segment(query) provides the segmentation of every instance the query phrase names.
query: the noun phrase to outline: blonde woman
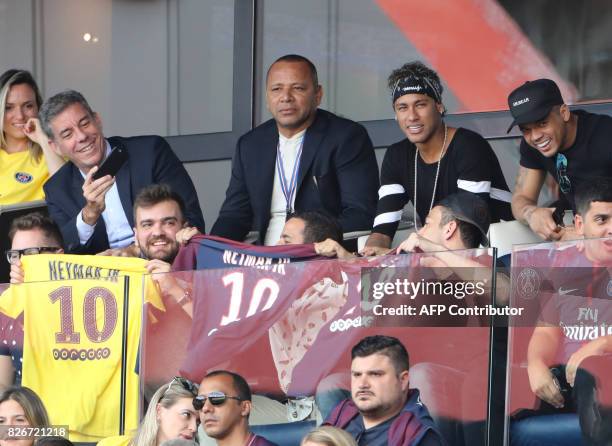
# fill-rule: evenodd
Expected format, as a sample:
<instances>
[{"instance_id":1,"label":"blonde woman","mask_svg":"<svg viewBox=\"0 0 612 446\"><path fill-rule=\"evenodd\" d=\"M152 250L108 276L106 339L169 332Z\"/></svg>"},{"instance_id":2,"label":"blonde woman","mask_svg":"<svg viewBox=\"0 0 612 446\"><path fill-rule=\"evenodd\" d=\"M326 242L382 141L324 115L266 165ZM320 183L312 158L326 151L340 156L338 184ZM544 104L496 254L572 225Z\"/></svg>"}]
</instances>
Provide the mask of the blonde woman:
<instances>
[{"instance_id":1,"label":"blonde woman","mask_svg":"<svg viewBox=\"0 0 612 446\"><path fill-rule=\"evenodd\" d=\"M198 393L196 385L183 377L175 377L171 382L159 388L152 397L146 413L133 437L125 436L109 437L99 442L97 446L159 446L165 441L179 438L187 440L195 440L197 433L197 428L199 424L199 415L193 406L193 399Z\"/></svg>"},{"instance_id":2,"label":"blonde woman","mask_svg":"<svg viewBox=\"0 0 612 446\"><path fill-rule=\"evenodd\" d=\"M301 446L357 446L357 444L351 435L342 429L330 426L322 426L307 434L301 441Z\"/></svg>"},{"instance_id":3,"label":"blonde woman","mask_svg":"<svg viewBox=\"0 0 612 446\"><path fill-rule=\"evenodd\" d=\"M12 204L44 199L43 185L49 176L56 172L63 165L64 160L52 151L38 119L38 112L43 100L36 82L28 71L12 69L0 75L0 205Z\"/></svg>"}]
</instances>

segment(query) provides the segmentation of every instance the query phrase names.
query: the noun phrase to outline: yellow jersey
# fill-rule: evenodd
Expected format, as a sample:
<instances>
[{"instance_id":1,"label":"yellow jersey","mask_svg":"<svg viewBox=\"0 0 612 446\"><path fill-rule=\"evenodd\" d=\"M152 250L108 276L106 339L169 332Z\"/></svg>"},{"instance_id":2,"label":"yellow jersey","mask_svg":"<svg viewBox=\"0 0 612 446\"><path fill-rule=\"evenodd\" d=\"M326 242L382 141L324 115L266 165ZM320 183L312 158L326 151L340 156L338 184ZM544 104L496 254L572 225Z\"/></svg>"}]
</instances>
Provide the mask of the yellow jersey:
<instances>
[{"instance_id":1,"label":"yellow jersey","mask_svg":"<svg viewBox=\"0 0 612 446\"><path fill-rule=\"evenodd\" d=\"M41 155L38 161L30 155L28 150L9 154L4 150L0 149L0 205L4 205L20 203L45 199L43 186L49 176L48 169L43 155Z\"/></svg>"},{"instance_id":2,"label":"yellow jersey","mask_svg":"<svg viewBox=\"0 0 612 446\"><path fill-rule=\"evenodd\" d=\"M24 338L22 384L32 389L40 396L46 407L53 425L68 425L71 441L94 442L107 437L120 434L121 400L125 401L124 433L130 433L138 427L138 384L137 363L143 304L143 299L161 310L165 309L150 276L144 276L146 260L135 258L49 254L22 257L25 283L11 287L0 297L0 310L13 318L24 311Z\"/></svg>"}]
</instances>

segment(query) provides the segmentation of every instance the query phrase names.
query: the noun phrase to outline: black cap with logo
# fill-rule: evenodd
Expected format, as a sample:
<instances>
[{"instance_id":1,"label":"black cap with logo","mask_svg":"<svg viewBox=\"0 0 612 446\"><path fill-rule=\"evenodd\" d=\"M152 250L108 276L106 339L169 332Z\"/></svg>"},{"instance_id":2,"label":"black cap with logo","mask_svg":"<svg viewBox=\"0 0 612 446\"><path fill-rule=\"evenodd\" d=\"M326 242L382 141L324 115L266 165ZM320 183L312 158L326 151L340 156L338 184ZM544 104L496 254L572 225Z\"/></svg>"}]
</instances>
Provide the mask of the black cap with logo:
<instances>
[{"instance_id":1,"label":"black cap with logo","mask_svg":"<svg viewBox=\"0 0 612 446\"><path fill-rule=\"evenodd\" d=\"M519 125L536 122L546 117L550 112L553 106L565 104L564 103L561 93L556 83L549 79L539 79L532 81L528 81L510 93L508 97L508 103L510 111L514 119L507 131L507 134L515 125Z\"/></svg>"},{"instance_id":2,"label":"black cap with logo","mask_svg":"<svg viewBox=\"0 0 612 446\"><path fill-rule=\"evenodd\" d=\"M451 210L456 219L473 225L479 229L482 236L480 244L483 246L489 246L487 235L490 223L490 215L486 201L477 195L473 193L465 191L458 191L442 199L438 204Z\"/></svg>"}]
</instances>

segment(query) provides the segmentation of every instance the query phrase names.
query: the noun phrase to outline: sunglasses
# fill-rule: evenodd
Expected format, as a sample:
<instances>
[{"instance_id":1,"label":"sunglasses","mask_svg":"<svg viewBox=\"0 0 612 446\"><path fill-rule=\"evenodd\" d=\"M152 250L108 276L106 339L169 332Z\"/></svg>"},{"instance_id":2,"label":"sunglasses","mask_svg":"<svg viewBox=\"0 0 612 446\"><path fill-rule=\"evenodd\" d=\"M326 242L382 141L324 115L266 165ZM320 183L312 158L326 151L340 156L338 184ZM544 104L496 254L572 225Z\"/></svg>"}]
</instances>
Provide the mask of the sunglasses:
<instances>
[{"instance_id":1,"label":"sunglasses","mask_svg":"<svg viewBox=\"0 0 612 446\"><path fill-rule=\"evenodd\" d=\"M565 194L568 194L571 190L571 183L567 175L567 166L568 162L566 156L562 154L558 153L556 159L556 163L557 177L560 190Z\"/></svg>"},{"instance_id":2,"label":"sunglasses","mask_svg":"<svg viewBox=\"0 0 612 446\"><path fill-rule=\"evenodd\" d=\"M195 410L199 411L203 408L207 400L214 406L219 406L225 403L229 399L234 399L238 401L242 401L242 399L238 397L225 395L223 392L213 391L206 395L198 395L194 398L192 403Z\"/></svg>"},{"instance_id":3,"label":"sunglasses","mask_svg":"<svg viewBox=\"0 0 612 446\"><path fill-rule=\"evenodd\" d=\"M21 255L34 255L48 253L54 253L60 249L59 247L33 247L31 248L6 250L5 253L8 262L11 264L15 261L20 259Z\"/></svg>"},{"instance_id":4,"label":"sunglasses","mask_svg":"<svg viewBox=\"0 0 612 446\"><path fill-rule=\"evenodd\" d=\"M196 384L185 378L176 376L168 385L160 399L162 399L170 389L174 383L179 383L184 389L188 391L194 395L198 395L199 386Z\"/></svg>"}]
</instances>

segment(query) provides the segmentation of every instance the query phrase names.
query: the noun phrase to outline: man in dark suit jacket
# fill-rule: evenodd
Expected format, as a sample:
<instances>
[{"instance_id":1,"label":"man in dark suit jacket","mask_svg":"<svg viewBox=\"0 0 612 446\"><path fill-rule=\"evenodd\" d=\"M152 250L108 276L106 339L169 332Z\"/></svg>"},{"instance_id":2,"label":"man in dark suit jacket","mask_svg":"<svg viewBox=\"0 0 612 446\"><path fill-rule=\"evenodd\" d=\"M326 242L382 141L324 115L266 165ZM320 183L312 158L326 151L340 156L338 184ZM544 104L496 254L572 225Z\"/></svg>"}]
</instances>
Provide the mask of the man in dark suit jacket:
<instances>
[{"instance_id":1,"label":"man in dark suit jacket","mask_svg":"<svg viewBox=\"0 0 612 446\"><path fill-rule=\"evenodd\" d=\"M250 230L259 231L259 242L272 245L278 241L287 214L294 211L323 210L338 218L344 232L371 229L377 203L378 168L370 138L363 126L318 108L323 92L317 80L316 68L308 59L293 54L279 58L270 68L267 75L267 105L274 118L243 135L238 142L232 165L232 174L225 200L211 234L241 241Z\"/></svg>"},{"instance_id":2,"label":"man in dark suit jacket","mask_svg":"<svg viewBox=\"0 0 612 446\"><path fill-rule=\"evenodd\" d=\"M44 187L50 215L60 227L65 243L66 251L71 253L94 254L110 248L122 248L132 243L134 239L133 229L134 225L132 207L134 198L143 187L155 183L167 183L186 203L186 220L204 232L204 221L194 186L188 174L165 140L158 136L144 136L127 138L115 137L104 139L101 120L91 109L84 97L76 91L66 91L49 98L40 111L41 124L53 149L70 161L48 180ZM93 175L112 149L121 146L126 149L128 158L115 177L108 175L93 180Z\"/></svg>"}]
</instances>

